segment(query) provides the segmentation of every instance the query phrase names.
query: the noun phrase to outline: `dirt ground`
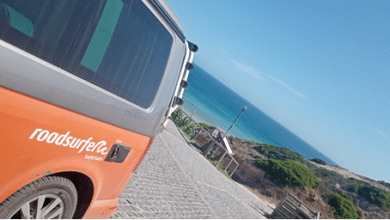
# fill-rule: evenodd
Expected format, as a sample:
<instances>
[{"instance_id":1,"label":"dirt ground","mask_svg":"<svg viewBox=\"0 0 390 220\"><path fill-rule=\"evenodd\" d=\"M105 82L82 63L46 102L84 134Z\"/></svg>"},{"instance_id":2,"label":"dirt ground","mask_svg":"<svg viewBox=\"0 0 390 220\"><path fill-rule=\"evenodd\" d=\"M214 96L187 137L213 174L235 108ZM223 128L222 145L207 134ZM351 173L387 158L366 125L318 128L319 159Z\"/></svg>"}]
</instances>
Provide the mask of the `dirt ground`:
<instances>
[{"instance_id":1,"label":"dirt ground","mask_svg":"<svg viewBox=\"0 0 390 220\"><path fill-rule=\"evenodd\" d=\"M280 201L287 194L291 192L314 211L321 212L321 218L334 219L335 217L331 212L329 205L323 201L320 194L313 190L306 188L281 187L275 184L266 178L264 172L253 165L253 160L261 158L267 158L253 148L256 144L256 143L243 140L237 138L237 142L232 142L228 141L234 153L234 158L239 164L239 166L232 177L232 179L250 189L255 195L268 202L270 207L274 209ZM321 165L308 160L308 161L317 166L332 170L346 177L347 178L352 177L359 180L364 181L384 189L389 190L385 187L368 178L355 174L341 167L326 165ZM194 139L194 140L198 145L200 151L206 153L211 145L212 141L205 132L199 132ZM367 212L357 207L363 218L389 218L388 213L371 212ZM223 151L216 151L214 155L214 160L218 160L223 153ZM226 156L222 161L222 165L226 166L231 160ZM229 166L228 171L232 171Z\"/></svg>"},{"instance_id":2,"label":"dirt ground","mask_svg":"<svg viewBox=\"0 0 390 220\"><path fill-rule=\"evenodd\" d=\"M229 142L230 145L234 153L234 158L239 164L239 166L232 177L232 179L246 187L260 198L268 202L269 205L273 210L281 200L290 192L291 192L313 210L322 213L321 218L335 218L335 216L331 214L325 214L330 212L330 206L326 204L321 200L320 195L317 195L315 201L311 195L310 197L309 189L302 189L290 187L282 187L275 184L266 178L264 172L253 165L253 160L261 158L267 158L253 148L257 144L248 142L245 140L237 139L237 141L233 143ZM212 142L204 132L200 132L194 139L202 152L206 153ZM214 155L214 160L219 160L219 159L223 152L216 151ZM229 158L225 157L221 164L225 165L229 163Z\"/></svg>"}]
</instances>

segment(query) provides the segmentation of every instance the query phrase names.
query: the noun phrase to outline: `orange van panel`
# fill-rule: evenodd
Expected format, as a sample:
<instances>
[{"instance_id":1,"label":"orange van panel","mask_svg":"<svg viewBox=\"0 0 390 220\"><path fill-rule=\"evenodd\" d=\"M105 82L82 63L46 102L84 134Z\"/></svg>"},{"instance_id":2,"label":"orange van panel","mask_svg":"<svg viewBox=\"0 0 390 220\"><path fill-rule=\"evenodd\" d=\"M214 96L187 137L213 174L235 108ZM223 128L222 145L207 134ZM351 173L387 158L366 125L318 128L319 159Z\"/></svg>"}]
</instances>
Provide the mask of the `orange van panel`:
<instances>
[{"instance_id":1,"label":"orange van panel","mask_svg":"<svg viewBox=\"0 0 390 220\"><path fill-rule=\"evenodd\" d=\"M118 199L111 199L109 200L98 200L94 202L87 212L83 217L83 219L91 219L108 218L114 213L119 204Z\"/></svg>"},{"instance_id":2,"label":"orange van panel","mask_svg":"<svg viewBox=\"0 0 390 220\"><path fill-rule=\"evenodd\" d=\"M69 171L83 173L91 179L94 185L94 195L92 201L117 199L132 174L133 169L144 152L151 138L85 116L0 87L0 142L1 146L0 163L0 202L25 185L43 176L47 173L55 173ZM130 152L123 163L106 162L104 160L111 148L116 143L131 147ZM93 217L93 213L88 212Z\"/></svg>"}]
</instances>

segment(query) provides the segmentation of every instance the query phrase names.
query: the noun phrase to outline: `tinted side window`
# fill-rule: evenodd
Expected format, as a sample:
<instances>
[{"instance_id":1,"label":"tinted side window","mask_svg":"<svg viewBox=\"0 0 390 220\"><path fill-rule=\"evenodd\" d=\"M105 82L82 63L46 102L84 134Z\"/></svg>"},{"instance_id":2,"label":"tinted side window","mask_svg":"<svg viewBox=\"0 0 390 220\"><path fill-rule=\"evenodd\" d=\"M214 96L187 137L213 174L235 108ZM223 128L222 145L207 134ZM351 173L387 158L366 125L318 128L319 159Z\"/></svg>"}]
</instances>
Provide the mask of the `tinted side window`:
<instances>
[{"instance_id":1,"label":"tinted side window","mask_svg":"<svg viewBox=\"0 0 390 220\"><path fill-rule=\"evenodd\" d=\"M74 0L0 0L0 38L5 41L58 66L62 66L63 63L79 30L89 4L88 0L78 1Z\"/></svg>"},{"instance_id":2,"label":"tinted side window","mask_svg":"<svg viewBox=\"0 0 390 220\"><path fill-rule=\"evenodd\" d=\"M94 11L89 11L79 35L65 63L64 68L70 72L111 92L140 106L146 108L151 105L157 92L165 70L171 49L173 38L157 19L141 1L137 0L109 0L104 4L94 7Z\"/></svg>"}]
</instances>

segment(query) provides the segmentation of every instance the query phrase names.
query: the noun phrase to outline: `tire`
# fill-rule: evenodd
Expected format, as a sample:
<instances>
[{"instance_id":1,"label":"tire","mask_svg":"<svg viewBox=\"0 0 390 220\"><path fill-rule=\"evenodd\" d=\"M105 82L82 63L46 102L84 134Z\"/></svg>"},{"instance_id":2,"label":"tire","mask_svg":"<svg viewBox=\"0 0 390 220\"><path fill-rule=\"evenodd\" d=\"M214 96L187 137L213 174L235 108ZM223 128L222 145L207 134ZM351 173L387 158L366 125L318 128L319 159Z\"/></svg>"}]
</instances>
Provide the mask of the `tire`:
<instances>
[{"instance_id":1,"label":"tire","mask_svg":"<svg viewBox=\"0 0 390 220\"><path fill-rule=\"evenodd\" d=\"M28 184L10 196L0 204L0 219L19 218L62 218L69 219L73 217L76 208L77 200L77 192L73 183L66 178L53 176L49 176L47 177L43 177L33 182Z\"/></svg>"}]
</instances>

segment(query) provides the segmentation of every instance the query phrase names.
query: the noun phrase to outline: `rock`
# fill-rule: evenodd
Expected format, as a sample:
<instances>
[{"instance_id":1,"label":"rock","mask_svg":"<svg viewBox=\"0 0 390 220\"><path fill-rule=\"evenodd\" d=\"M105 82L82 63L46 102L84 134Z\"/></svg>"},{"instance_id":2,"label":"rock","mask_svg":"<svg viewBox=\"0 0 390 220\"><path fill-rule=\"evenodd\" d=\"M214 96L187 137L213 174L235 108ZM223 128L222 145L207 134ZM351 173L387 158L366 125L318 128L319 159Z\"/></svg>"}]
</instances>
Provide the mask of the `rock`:
<instances>
[{"instance_id":1,"label":"rock","mask_svg":"<svg viewBox=\"0 0 390 220\"><path fill-rule=\"evenodd\" d=\"M324 161L318 158L313 158L315 159L309 159L309 160L318 164L325 165L326 165L328 164Z\"/></svg>"}]
</instances>

